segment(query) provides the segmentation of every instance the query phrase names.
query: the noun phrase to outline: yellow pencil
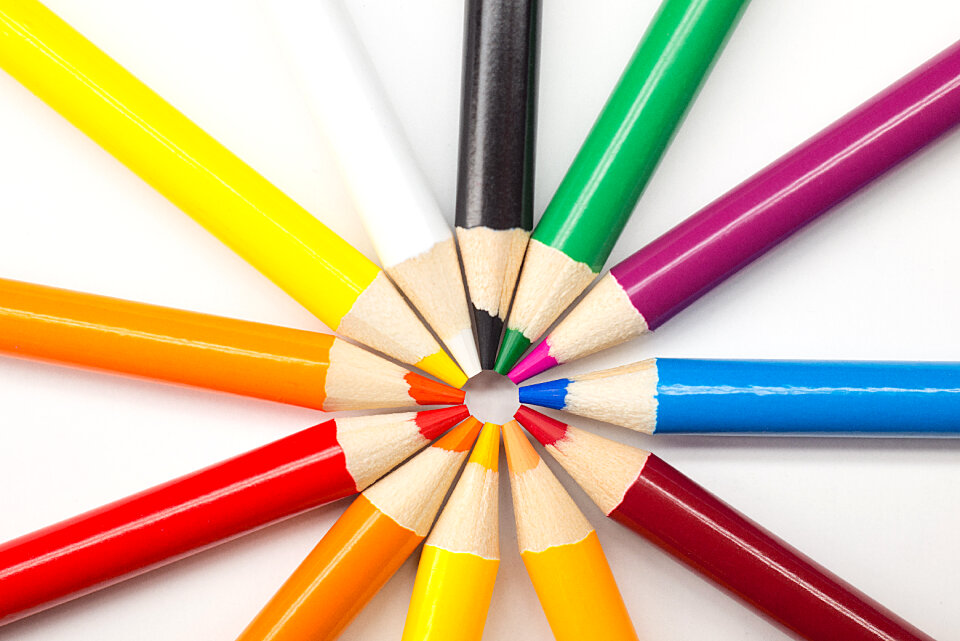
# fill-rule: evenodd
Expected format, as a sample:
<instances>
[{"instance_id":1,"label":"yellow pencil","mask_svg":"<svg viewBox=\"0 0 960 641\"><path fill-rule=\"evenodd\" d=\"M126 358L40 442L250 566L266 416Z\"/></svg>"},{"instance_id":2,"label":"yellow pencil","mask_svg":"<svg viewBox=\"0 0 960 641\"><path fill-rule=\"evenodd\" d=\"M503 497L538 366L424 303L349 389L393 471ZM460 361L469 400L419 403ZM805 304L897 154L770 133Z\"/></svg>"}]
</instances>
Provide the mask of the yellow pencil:
<instances>
[{"instance_id":1,"label":"yellow pencil","mask_svg":"<svg viewBox=\"0 0 960 641\"><path fill-rule=\"evenodd\" d=\"M595 531L525 437L517 421L511 421L502 428L510 474L518 538L521 555L550 626L557 641L579 641L583 639L602 639L606 641L637 641L637 636Z\"/></svg>"},{"instance_id":2,"label":"yellow pencil","mask_svg":"<svg viewBox=\"0 0 960 641\"><path fill-rule=\"evenodd\" d=\"M486 422L456 487L424 546L401 641L481 641L499 564L498 521L498 469L500 426Z\"/></svg>"},{"instance_id":3,"label":"yellow pencil","mask_svg":"<svg viewBox=\"0 0 960 641\"><path fill-rule=\"evenodd\" d=\"M0 66L308 309L332 329L406 363L412 364L459 388L467 379L459 367L446 355L379 268L38 1L34 0L0 0Z\"/></svg>"}]
</instances>

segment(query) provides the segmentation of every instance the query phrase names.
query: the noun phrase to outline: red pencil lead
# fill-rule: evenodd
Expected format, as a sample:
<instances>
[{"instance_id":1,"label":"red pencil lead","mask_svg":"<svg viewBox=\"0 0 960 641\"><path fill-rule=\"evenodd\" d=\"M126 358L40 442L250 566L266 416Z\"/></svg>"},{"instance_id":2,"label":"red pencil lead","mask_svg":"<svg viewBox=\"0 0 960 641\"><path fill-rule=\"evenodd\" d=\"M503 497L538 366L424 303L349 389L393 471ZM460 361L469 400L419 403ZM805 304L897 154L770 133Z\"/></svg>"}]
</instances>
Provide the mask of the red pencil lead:
<instances>
[{"instance_id":1,"label":"red pencil lead","mask_svg":"<svg viewBox=\"0 0 960 641\"><path fill-rule=\"evenodd\" d=\"M469 411L465 405L456 406L419 412L416 417L415 421L420 430L421 435L428 440L433 440L452 426L462 421L469 415Z\"/></svg>"},{"instance_id":2,"label":"red pencil lead","mask_svg":"<svg viewBox=\"0 0 960 641\"><path fill-rule=\"evenodd\" d=\"M513 417L544 446L551 445L565 438L567 431L567 424L547 416L522 404Z\"/></svg>"}]
</instances>

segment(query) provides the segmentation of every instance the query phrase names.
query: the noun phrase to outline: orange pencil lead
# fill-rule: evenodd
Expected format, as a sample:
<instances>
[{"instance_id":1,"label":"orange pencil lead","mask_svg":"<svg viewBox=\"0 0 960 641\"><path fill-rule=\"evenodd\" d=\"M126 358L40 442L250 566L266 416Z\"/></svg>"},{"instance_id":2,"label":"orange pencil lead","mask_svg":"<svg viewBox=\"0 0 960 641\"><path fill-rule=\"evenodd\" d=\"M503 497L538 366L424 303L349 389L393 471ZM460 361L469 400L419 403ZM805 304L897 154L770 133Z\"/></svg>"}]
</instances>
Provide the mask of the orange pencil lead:
<instances>
[{"instance_id":1,"label":"orange pencil lead","mask_svg":"<svg viewBox=\"0 0 960 641\"><path fill-rule=\"evenodd\" d=\"M447 450L453 452L464 452L470 449L477 437L483 424L473 416L469 416L464 422L449 431L440 439L433 443L431 447Z\"/></svg>"},{"instance_id":2,"label":"orange pencil lead","mask_svg":"<svg viewBox=\"0 0 960 641\"><path fill-rule=\"evenodd\" d=\"M502 429L508 465L511 475L520 474L537 466L540 461L540 457L524 434L520 426L514 419L503 425Z\"/></svg>"}]
</instances>

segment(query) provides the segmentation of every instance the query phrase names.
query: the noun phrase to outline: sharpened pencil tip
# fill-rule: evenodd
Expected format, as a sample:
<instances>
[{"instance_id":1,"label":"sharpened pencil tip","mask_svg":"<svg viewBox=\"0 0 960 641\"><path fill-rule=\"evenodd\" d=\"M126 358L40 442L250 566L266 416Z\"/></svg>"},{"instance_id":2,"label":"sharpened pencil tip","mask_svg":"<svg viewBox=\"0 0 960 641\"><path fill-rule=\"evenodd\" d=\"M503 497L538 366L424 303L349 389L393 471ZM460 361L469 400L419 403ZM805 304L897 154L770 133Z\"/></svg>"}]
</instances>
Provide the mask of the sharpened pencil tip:
<instances>
[{"instance_id":1,"label":"sharpened pencil tip","mask_svg":"<svg viewBox=\"0 0 960 641\"><path fill-rule=\"evenodd\" d=\"M469 415L469 411L465 405L457 405L459 406L424 411L417 413L415 420L421 434L426 440L432 440L454 425L461 422Z\"/></svg>"},{"instance_id":2,"label":"sharpened pencil tip","mask_svg":"<svg viewBox=\"0 0 960 641\"><path fill-rule=\"evenodd\" d=\"M518 330L512 329L508 327L504 335L497 358L495 363L494 370L501 375L507 375L514 365L531 345L531 341Z\"/></svg>"},{"instance_id":3,"label":"sharpened pencil tip","mask_svg":"<svg viewBox=\"0 0 960 641\"><path fill-rule=\"evenodd\" d=\"M518 388L519 403L525 403L561 410L566 407L566 402L567 390L570 380L565 378L522 387Z\"/></svg>"},{"instance_id":4,"label":"sharpened pencil tip","mask_svg":"<svg viewBox=\"0 0 960 641\"><path fill-rule=\"evenodd\" d=\"M441 438L430 446L454 452L464 452L470 449L476 439L478 434L482 428L483 424L473 416L470 416L456 427L451 430Z\"/></svg>"},{"instance_id":5,"label":"sharpened pencil tip","mask_svg":"<svg viewBox=\"0 0 960 641\"><path fill-rule=\"evenodd\" d=\"M558 365L558 361L551 355L548 340L544 340L539 344L507 374L508 378L516 384L526 380Z\"/></svg>"},{"instance_id":6,"label":"sharpened pencil tip","mask_svg":"<svg viewBox=\"0 0 960 641\"><path fill-rule=\"evenodd\" d=\"M474 339L472 328L468 327L457 334L450 337L444 338L444 343L450 351L456 361L467 376L471 377L479 373L481 369L476 343Z\"/></svg>"},{"instance_id":7,"label":"sharpened pencil tip","mask_svg":"<svg viewBox=\"0 0 960 641\"><path fill-rule=\"evenodd\" d=\"M476 463L494 472L498 471L500 434L501 430L500 426L490 422L484 424L470 457L469 462Z\"/></svg>"},{"instance_id":8,"label":"sharpened pencil tip","mask_svg":"<svg viewBox=\"0 0 960 641\"><path fill-rule=\"evenodd\" d=\"M480 361L483 369L488 370L494 369L497 355L500 345L500 340L503 329L503 320L498 316L491 315L483 309L473 308L473 313L477 334Z\"/></svg>"},{"instance_id":9,"label":"sharpened pencil tip","mask_svg":"<svg viewBox=\"0 0 960 641\"><path fill-rule=\"evenodd\" d=\"M464 391L427 378L413 372L409 372L403 376L409 387L408 394L420 405L451 405L464 403L465 395Z\"/></svg>"},{"instance_id":10,"label":"sharpened pencil tip","mask_svg":"<svg viewBox=\"0 0 960 641\"><path fill-rule=\"evenodd\" d=\"M433 375L456 388L460 388L469 380L460 367L442 350L423 358L415 364L415 366Z\"/></svg>"},{"instance_id":11,"label":"sharpened pencil tip","mask_svg":"<svg viewBox=\"0 0 960 641\"><path fill-rule=\"evenodd\" d=\"M522 429L517 422L512 420L503 425L502 430L509 470L512 475L520 474L537 466L540 460L539 456L524 434Z\"/></svg>"},{"instance_id":12,"label":"sharpened pencil tip","mask_svg":"<svg viewBox=\"0 0 960 641\"><path fill-rule=\"evenodd\" d=\"M564 423L551 418L530 408L521 405L515 414L515 419L527 429L542 445L547 446L565 438L568 426Z\"/></svg>"}]
</instances>

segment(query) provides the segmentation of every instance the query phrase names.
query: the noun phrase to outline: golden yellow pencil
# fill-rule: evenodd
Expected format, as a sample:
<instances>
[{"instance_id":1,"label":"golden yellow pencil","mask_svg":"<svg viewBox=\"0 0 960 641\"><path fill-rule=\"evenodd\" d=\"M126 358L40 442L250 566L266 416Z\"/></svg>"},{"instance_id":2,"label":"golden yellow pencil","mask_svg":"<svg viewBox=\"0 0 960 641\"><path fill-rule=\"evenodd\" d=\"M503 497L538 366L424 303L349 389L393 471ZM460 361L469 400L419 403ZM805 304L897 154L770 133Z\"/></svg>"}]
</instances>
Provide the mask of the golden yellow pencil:
<instances>
[{"instance_id":1,"label":"golden yellow pencil","mask_svg":"<svg viewBox=\"0 0 960 641\"><path fill-rule=\"evenodd\" d=\"M499 562L498 519L498 469L500 426L486 422L462 475L424 546L401 641L480 641L491 600Z\"/></svg>"},{"instance_id":2,"label":"golden yellow pencil","mask_svg":"<svg viewBox=\"0 0 960 641\"><path fill-rule=\"evenodd\" d=\"M511 421L502 428L510 474L518 538L521 555L556 641L581 641L585 639L602 639L606 641L638 641L636 633L596 533L574 502L532 447L516 421Z\"/></svg>"},{"instance_id":3,"label":"golden yellow pencil","mask_svg":"<svg viewBox=\"0 0 960 641\"><path fill-rule=\"evenodd\" d=\"M378 267L185 116L37 0L0 0L0 66L308 309L332 329L406 363L412 364L460 388L467 376L441 348Z\"/></svg>"}]
</instances>

